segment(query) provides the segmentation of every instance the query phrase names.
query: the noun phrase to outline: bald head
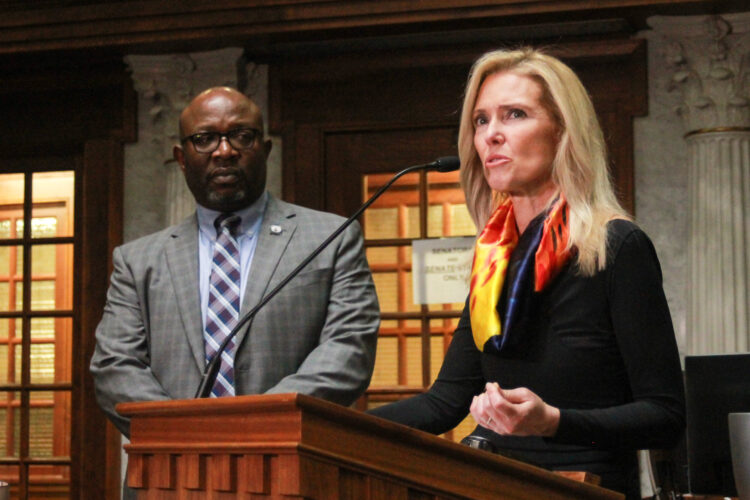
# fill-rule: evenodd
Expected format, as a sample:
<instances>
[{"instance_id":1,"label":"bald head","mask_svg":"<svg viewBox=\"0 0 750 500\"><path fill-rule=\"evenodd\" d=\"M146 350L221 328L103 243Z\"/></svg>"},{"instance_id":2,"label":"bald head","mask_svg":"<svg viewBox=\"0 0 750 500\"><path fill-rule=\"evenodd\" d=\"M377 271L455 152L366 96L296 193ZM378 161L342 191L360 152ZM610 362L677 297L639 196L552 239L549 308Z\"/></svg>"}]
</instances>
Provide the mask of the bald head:
<instances>
[{"instance_id":1,"label":"bald head","mask_svg":"<svg viewBox=\"0 0 750 500\"><path fill-rule=\"evenodd\" d=\"M179 121L181 144L174 147L174 156L184 173L187 184L198 203L204 207L223 212L237 211L251 204L264 192L266 177L266 160L271 148L271 142L263 139L263 119L261 110L252 100L237 90L227 87L213 87L202 92L182 111ZM209 141L209 146L196 148L197 141L205 141L207 137Z\"/></svg>"},{"instance_id":2,"label":"bald head","mask_svg":"<svg viewBox=\"0 0 750 500\"><path fill-rule=\"evenodd\" d=\"M224 87L213 87L205 90L196 96L182 112L179 121L179 129L180 137L185 137L197 132L193 130L201 122L202 118L233 108L234 112L244 114L247 120L252 123L252 127L263 132L263 116L259 107L247 96L235 89L223 86Z\"/></svg>"}]
</instances>

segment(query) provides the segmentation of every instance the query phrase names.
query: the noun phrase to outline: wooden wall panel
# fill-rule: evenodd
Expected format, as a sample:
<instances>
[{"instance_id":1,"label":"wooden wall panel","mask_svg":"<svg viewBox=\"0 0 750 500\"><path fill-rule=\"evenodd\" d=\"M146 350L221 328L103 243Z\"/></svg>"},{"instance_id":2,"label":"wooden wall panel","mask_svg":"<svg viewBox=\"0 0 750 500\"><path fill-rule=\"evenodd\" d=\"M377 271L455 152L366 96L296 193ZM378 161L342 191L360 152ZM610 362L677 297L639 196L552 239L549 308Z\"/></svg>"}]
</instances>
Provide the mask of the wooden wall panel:
<instances>
[{"instance_id":1,"label":"wooden wall panel","mask_svg":"<svg viewBox=\"0 0 750 500\"><path fill-rule=\"evenodd\" d=\"M40 158L49 161L59 158L58 165L74 164L76 172L74 316L73 357L72 365L71 498L116 498L121 487L119 467L120 434L110 426L95 401L93 384L88 368L94 345L94 330L101 316L111 267L111 252L122 236L123 142L135 141L135 96L121 60L97 62L92 60L88 66L61 58L48 66L41 61L23 68L10 66L0 68L3 85L0 89L0 107L3 119L0 123L0 172L40 169Z\"/></svg>"},{"instance_id":2,"label":"wooden wall panel","mask_svg":"<svg viewBox=\"0 0 750 500\"><path fill-rule=\"evenodd\" d=\"M569 0L553 2L542 0L508 0L497 2L482 0L384 0L365 2L353 2L345 0L225 0L203 1L141 0L107 1L85 0L49 0L41 2L26 2L19 0L4 0L0 27L0 55L56 50L116 48L127 51L151 51L208 50L230 45L241 46L252 40L263 48L278 41L319 40L334 36L355 38L380 33L402 33L504 26L623 17L631 26L642 28L644 17L655 14L692 14L747 9L743 0Z\"/></svg>"},{"instance_id":3,"label":"wooden wall panel","mask_svg":"<svg viewBox=\"0 0 750 500\"><path fill-rule=\"evenodd\" d=\"M269 119L271 130L282 135L284 146L284 197L300 204L348 215L358 207L361 175L376 172L397 171L410 165L432 161L437 156L457 154L455 143L464 86L471 63L483 52L494 47L484 45L460 47L440 59L434 51L412 50L344 54L290 59L271 66L272 106ZM622 202L629 210L634 211L632 118L646 113L645 42L631 39L564 43L553 46L550 52L564 59L576 70L592 96L600 116L610 150L613 177Z\"/></svg>"}]
</instances>

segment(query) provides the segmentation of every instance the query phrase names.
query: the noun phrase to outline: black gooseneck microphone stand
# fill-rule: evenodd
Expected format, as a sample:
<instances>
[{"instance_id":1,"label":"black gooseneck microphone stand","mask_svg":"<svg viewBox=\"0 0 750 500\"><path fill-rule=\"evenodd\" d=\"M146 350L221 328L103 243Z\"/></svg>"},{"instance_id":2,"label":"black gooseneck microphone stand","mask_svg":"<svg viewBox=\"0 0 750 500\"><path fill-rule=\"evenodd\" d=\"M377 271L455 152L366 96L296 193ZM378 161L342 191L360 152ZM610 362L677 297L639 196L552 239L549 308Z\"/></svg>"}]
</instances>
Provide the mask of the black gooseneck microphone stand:
<instances>
[{"instance_id":1,"label":"black gooseneck microphone stand","mask_svg":"<svg viewBox=\"0 0 750 500\"><path fill-rule=\"evenodd\" d=\"M399 172L387 183L383 186L325 240L275 287L260 300L247 314L242 317L220 345L217 351L204 370L200 384L194 398L205 398L209 396L219 370L221 355L229 343L246 323L251 320L264 305L269 301L312 260L339 235L400 177L416 170L435 170L439 172L450 172L458 169L460 165L459 159L455 156L439 157L433 163L411 166Z\"/></svg>"}]
</instances>

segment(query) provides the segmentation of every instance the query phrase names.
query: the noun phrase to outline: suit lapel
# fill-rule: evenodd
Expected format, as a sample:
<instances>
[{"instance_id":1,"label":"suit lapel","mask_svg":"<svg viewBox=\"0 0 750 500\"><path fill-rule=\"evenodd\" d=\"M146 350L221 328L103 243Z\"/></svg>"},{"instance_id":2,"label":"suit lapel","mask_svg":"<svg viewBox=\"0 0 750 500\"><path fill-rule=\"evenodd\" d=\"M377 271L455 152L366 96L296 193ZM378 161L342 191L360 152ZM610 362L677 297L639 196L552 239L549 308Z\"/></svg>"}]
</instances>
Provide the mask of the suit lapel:
<instances>
[{"instance_id":1,"label":"suit lapel","mask_svg":"<svg viewBox=\"0 0 750 500\"><path fill-rule=\"evenodd\" d=\"M296 228L294 220L295 213L290 209L281 206L274 197L269 194L269 198L263 220L259 230L258 241L253 258L246 286L240 314L240 318L252 309L269 290L269 284L276 271L280 261ZM238 345L242 342L246 333L249 329L249 325L237 334ZM280 280L286 276L279 276Z\"/></svg>"},{"instance_id":2,"label":"suit lapel","mask_svg":"<svg viewBox=\"0 0 750 500\"><path fill-rule=\"evenodd\" d=\"M167 263L174 289L174 293L184 331L199 369L203 370L205 363L205 357L201 311L199 293L199 286L198 269L199 265L198 254L198 231L196 215L194 215L175 227L166 249Z\"/></svg>"}]
</instances>

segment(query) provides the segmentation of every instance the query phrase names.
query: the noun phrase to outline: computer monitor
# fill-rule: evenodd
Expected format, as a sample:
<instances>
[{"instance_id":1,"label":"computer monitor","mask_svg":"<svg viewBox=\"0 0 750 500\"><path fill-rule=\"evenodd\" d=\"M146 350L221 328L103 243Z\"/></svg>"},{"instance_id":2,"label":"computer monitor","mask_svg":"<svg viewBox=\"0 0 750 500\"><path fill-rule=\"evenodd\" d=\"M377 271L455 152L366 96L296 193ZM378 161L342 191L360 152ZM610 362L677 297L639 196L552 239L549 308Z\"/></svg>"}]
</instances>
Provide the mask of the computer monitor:
<instances>
[{"instance_id":1,"label":"computer monitor","mask_svg":"<svg viewBox=\"0 0 750 500\"><path fill-rule=\"evenodd\" d=\"M750 412L750 354L723 354L717 355L685 356L685 374L687 421L687 444L689 493L728 496L737 496L732 469L731 452L728 429L728 414L735 412Z\"/></svg>"}]
</instances>

